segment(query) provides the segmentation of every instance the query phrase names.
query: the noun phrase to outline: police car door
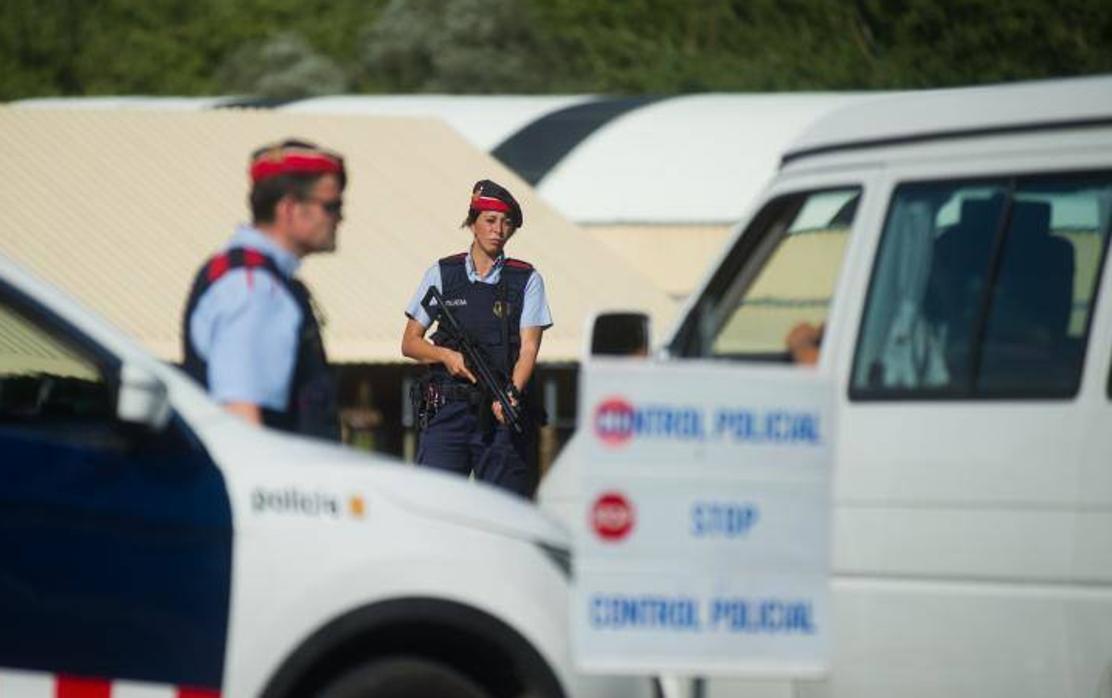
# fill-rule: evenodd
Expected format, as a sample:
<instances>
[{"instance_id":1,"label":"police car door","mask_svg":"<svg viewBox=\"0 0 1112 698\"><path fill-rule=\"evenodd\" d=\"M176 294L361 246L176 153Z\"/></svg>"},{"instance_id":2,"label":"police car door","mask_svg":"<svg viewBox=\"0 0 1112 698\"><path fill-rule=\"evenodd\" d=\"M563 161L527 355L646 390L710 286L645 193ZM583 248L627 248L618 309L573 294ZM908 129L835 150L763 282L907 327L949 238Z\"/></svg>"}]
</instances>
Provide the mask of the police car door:
<instances>
[{"instance_id":1,"label":"police car door","mask_svg":"<svg viewBox=\"0 0 1112 698\"><path fill-rule=\"evenodd\" d=\"M828 319L852 225L863 199L862 174L837 181L799 179L773 193L740 236L689 311L670 348L675 360L594 359L584 365L581 382L582 513L577 548L577 597L573 617L579 662L587 667L683 673L815 677L826 670L829 632L829 475L835 432L832 384L824 371L791 365L784 340L793 328L806 322L821 328Z\"/></svg>"},{"instance_id":2,"label":"police car door","mask_svg":"<svg viewBox=\"0 0 1112 698\"><path fill-rule=\"evenodd\" d=\"M1108 459L1107 420L1095 425L1092 411L1106 401L1107 335L1093 335L1093 314L1108 242L1112 176L1106 169L1079 170L1086 157L1096 164L1108 159L1087 144L1070 151L1051 144L1034 164L979 153L963 142L952 146L953 155L888 169L875 259L860 279L863 301L857 337L847 337L838 473L840 564L848 578L878 583L845 585L855 616L838 642L840 657L871 657L871 663L846 661L835 681L835 694L886 695L897 681L936 695L1095 695L1098 680L1107 685L1110 636L1090 629L1108 627L1112 612L1107 595ZM936 671L930 658L945 662L946 671Z\"/></svg>"},{"instance_id":3,"label":"police car door","mask_svg":"<svg viewBox=\"0 0 1112 698\"><path fill-rule=\"evenodd\" d=\"M46 309L0 279L0 675L13 668L57 675L42 680L60 682L91 681L93 686L121 679L218 691L221 682L227 624L231 555L231 515L222 477L206 453L176 416L158 433L116 419L115 391L120 361Z\"/></svg>"}]
</instances>

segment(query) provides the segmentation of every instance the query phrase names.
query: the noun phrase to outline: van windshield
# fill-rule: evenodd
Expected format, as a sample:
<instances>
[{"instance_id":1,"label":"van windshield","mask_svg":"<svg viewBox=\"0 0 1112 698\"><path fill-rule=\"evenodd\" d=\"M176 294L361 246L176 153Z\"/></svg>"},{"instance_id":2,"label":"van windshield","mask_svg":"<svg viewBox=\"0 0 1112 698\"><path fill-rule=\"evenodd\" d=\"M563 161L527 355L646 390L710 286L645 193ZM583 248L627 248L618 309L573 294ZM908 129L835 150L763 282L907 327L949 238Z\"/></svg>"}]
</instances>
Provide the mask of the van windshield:
<instances>
[{"instance_id":1,"label":"van windshield","mask_svg":"<svg viewBox=\"0 0 1112 698\"><path fill-rule=\"evenodd\" d=\"M754 219L713 279L678 335L672 352L685 356L764 361L790 361L787 339L795 327L810 326L820 337L842 262L844 249L860 195L858 187L795 194L771 201Z\"/></svg>"}]
</instances>

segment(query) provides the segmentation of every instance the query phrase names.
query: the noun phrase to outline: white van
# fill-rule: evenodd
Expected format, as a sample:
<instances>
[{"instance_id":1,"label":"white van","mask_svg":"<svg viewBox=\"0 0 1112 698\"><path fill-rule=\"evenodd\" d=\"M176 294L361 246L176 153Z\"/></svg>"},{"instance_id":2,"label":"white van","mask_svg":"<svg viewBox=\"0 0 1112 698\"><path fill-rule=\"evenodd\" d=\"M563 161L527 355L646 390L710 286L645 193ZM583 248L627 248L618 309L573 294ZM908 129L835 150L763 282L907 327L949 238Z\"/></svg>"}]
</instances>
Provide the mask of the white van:
<instances>
[{"instance_id":1,"label":"white van","mask_svg":"<svg viewBox=\"0 0 1112 698\"><path fill-rule=\"evenodd\" d=\"M426 696L472 697L647 696L652 689L647 681L577 677L570 668L566 623L569 562L566 534L524 501L489 488L340 448L250 426L219 408L184 374L155 360L110 326L0 256L0 695L24 698L281 696L330 698Z\"/></svg>"},{"instance_id":2,"label":"white van","mask_svg":"<svg viewBox=\"0 0 1112 698\"><path fill-rule=\"evenodd\" d=\"M836 435L833 456L832 604L830 670L823 680L755 684L710 682L709 696L773 696L1103 697L1112 696L1112 273L1106 260L1112 213L1112 77L1097 77L900 95L850 106L818 121L785 155L779 172L684 311L652 369L662 376L684 362L708 364L728 386L735 366L765 366L770 380L790 372L832 385ZM541 503L564 516L580 517L574 503L578 448L573 444L542 486ZM814 366L791 365L785 337L804 322L821 329L821 350ZM598 362L587 378L605 376L606 362ZM639 386L628 385L625 397L636 404ZM576 440L599 438L590 428L577 432ZM747 386L734 378L739 396Z\"/></svg>"}]
</instances>

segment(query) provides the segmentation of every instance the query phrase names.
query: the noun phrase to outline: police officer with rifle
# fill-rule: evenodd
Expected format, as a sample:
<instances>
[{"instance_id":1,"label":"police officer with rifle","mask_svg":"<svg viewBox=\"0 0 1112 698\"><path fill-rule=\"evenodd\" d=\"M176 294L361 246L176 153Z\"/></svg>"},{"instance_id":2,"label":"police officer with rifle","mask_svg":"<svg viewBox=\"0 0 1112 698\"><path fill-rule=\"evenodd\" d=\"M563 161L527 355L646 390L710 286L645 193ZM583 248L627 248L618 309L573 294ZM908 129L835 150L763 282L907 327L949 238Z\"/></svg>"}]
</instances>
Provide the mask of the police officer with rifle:
<instances>
[{"instance_id":1,"label":"police officer with rifle","mask_svg":"<svg viewBox=\"0 0 1112 698\"><path fill-rule=\"evenodd\" d=\"M467 365L477 377L483 394L495 399L501 408L504 421L515 434L524 434L521 410L514 395L516 391L503 372L496 375L482 349L473 342L465 330L444 303L443 297L435 286L430 286L421 304L430 315L435 314L440 324L444 326L450 337L457 343ZM427 405L420 403L419 421L427 421ZM436 301L440 309L432 308L432 301Z\"/></svg>"},{"instance_id":2,"label":"police officer with rifle","mask_svg":"<svg viewBox=\"0 0 1112 698\"><path fill-rule=\"evenodd\" d=\"M408 307L401 353L429 366L429 373L416 385L416 411L422 431L416 461L421 465L466 475L474 472L476 478L530 498L537 484L536 465L530 454L535 446L538 410L531 408L533 392L529 389L543 333L552 323L542 277L529 263L507 257L503 248L524 222L520 206L508 190L489 180L481 180L474 185L467 216L461 227L468 228L473 236L468 251L441 259L427 270ZM429 340L424 336L435 320L437 327Z\"/></svg>"}]
</instances>

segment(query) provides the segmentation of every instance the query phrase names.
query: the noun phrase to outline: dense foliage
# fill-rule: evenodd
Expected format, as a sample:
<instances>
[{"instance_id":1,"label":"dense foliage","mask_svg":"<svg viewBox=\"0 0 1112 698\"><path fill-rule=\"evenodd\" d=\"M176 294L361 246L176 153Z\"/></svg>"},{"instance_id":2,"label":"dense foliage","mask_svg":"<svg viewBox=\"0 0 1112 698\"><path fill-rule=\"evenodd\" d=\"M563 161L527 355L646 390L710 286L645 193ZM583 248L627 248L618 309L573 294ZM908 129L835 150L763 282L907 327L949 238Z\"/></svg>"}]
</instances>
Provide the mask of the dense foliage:
<instances>
[{"instance_id":1,"label":"dense foliage","mask_svg":"<svg viewBox=\"0 0 1112 698\"><path fill-rule=\"evenodd\" d=\"M791 0L4 0L0 5L0 100L52 95L144 94L204 95L239 94L281 98L342 92L663 93L709 91L899 88L967 84L1112 71L1112 16L1104 0Z\"/></svg>"}]
</instances>

